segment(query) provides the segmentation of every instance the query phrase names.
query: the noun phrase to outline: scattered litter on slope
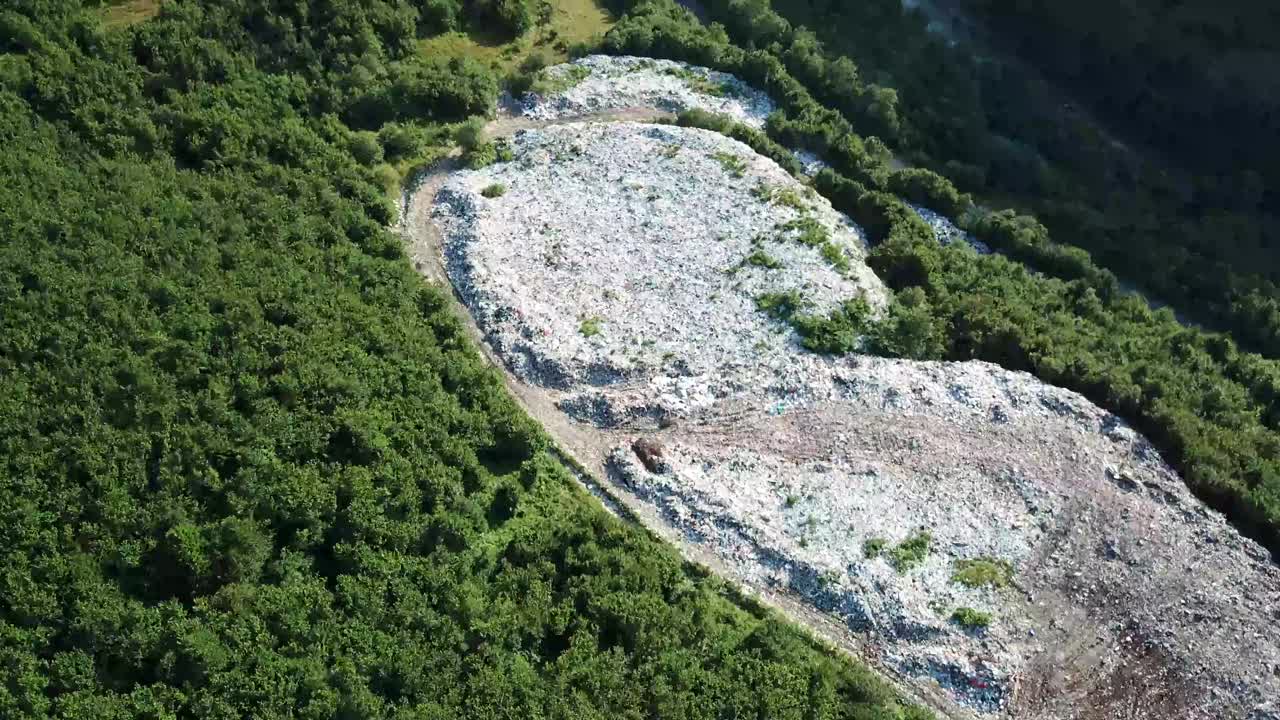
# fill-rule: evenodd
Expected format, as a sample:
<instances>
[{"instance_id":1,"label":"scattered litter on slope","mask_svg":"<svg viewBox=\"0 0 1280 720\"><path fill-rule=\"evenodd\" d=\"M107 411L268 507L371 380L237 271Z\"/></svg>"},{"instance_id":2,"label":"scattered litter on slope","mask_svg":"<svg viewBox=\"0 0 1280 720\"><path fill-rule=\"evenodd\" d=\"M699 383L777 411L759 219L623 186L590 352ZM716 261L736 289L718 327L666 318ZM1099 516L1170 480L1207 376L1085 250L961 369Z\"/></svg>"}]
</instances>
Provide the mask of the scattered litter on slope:
<instances>
[{"instance_id":1,"label":"scattered litter on slope","mask_svg":"<svg viewBox=\"0 0 1280 720\"><path fill-rule=\"evenodd\" d=\"M801 149L792 149L791 153L801 165L802 172L806 175L812 177L831 166L816 154L810 151Z\"/></svg>"},{"instance_id":2,"label":"scattered litter on slope","mask_svg":"<svg viewBox=\"0 0 1280 720\"><path fill-rule=\"evenodd\" d=\"M581 116L597 112L635 107L650 107L675 113L696 109L727 115L744 124L760 129L775 106L768 96L731 75L680 62L627 56L591 55L567 64L553 66L543 71L553 86L558 83L567 86L545 96L530 92L521 99L521 114L527 117L546 120ZM585 68L588 74L579 78Z\"/></svg>"},{"instance_id":3,"label":"scattered litter on slope","mask_svg":"<svg viewBox=\"0 0 1280 720\"><path fill-rule=\"evenodd\" d=\"M731 140L701 130L631 124L564 126L517 135L513 162L455 174L434 198L448 276L502 361L596 439L601 473L631 502L654 511L667 535L714 558L718 569L757 592L795 597L843 626L881 666L923 690L940 692L962 713L1033 718L1213 717L1273 720L1280 689L1280 574L1264 552L1199 503L1140 435L1078 395L985 363L923 363L864 357L826 358L802 351L789 327L762 316L752 298L774 288L797 288L823 309L859 292L881 304L884 290L863 263L865 254L858 229L770 162ZM801 215L817 219L846 252L853 268L845 277L823 262L820 253L775 231ZM965 560L1001 570L990 585L959 573ZM480 190L498 181L509 188L500 198L484 198ZM743 262L759 250L774 262ZM949 239L961 231L938 223Z\"/></svg>"},{"instance_id":4,"label":"scattered litter on slope","mask_svg":"<svg viewBox=\"0 0 1280 720\"><path fill-rule=\"evenodd\" d=\"M567 126L518 134L513 141L514 162L455 174L437 195L436 220L444 231L450 275L492 343L520 378L546 387L589 391L566 405L578 413L620 417L633 410L598 406L594 389L628 383L639 390L635 412L647 413L654 397L671 398L667 410L681 416L730 396L786 400L806 390L808 384L791 364L794 340L782 325L756 310L756 298L766 293L797 292L815 313L829 312L845 300L862 295L875 307L884 304L884 287L863 261L866 249L860 228L777 166L740 143L710 131L668 126L617 123ZM854 268L842 274L815 248L802 243L784 225L801 217L818 225ZM500 198L483 198L480 190L497 182L508 188Z\"/></svg>"}]
</instances>

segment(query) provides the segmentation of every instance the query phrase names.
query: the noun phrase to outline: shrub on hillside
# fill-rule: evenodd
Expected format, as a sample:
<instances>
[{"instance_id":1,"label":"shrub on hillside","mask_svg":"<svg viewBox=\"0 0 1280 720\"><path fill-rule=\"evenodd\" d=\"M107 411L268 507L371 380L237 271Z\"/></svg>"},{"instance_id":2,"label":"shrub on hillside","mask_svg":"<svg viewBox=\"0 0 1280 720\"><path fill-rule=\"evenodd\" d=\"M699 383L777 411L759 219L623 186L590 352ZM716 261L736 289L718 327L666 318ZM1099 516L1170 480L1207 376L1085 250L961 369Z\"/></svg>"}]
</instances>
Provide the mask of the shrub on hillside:
<instances>
[{"instance_id":1,"label":"shrub on hillside","mask_svg":"<svg viewBox=\"0 0 1280 720\"><path fill-rule=\"evenodd\" d=\"M349 150L356 161L365 166L373 166L382 162L384 158L384 151L376 133L367 131L360 131L353 134L348 145Z\"/></svg>"},{"instance_id":2,"label":"shrub on hillside","mask_svg":"<svg viewBox=\"0 0 1280 720\"><path fill-rule=\"evenodd\" d=\"M891 191L919 205L923 205L950 218L959 218L973 205L972 200L968 195L961 194L950 181L934 172L923 168L906 168L892 172L888 177L887 187Z\"/></svg>"}]
</instances>

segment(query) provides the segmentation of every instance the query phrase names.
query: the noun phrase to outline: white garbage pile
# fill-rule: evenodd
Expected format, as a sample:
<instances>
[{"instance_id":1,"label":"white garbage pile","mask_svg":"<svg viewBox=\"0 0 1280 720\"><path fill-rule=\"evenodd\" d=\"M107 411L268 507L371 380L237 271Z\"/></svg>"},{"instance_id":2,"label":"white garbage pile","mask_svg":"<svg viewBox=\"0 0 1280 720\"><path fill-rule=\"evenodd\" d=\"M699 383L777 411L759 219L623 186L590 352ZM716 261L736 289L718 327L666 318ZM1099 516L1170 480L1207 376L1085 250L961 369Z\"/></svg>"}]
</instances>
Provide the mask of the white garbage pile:
<instances>
[{"instance_id":1,"label":"white garbage pile","mask_svg":"<svg viewBox=\"0 0 1280 720\"><path fill-rule=\"evenodd\" d=\"M793 330L757 309L760 296L795 291L818 313L858 296L881 308L887 292L865 264L865 244L857 227L775 164L718 133L662 125L572 124L522 132L513 138L514 161L452 175L434 196L447 274L491 346L512 373L550 400L596 442L602 470L624 497L657 514L664 535L713 558L717 568L756 592L792 598L843 624L869 656L931 697L942 697L962 715L1050 718L1133 717L1270 717L1267 702L1280 695L1280 573L1263 551L1205 508L1138 434L1079 395L985 363L923 363L863 357L827 358L802 351ZM783 226L801 221L820 227L849 265L843 270ZM959 573L971 561L985 563L995 580L965 584ZM934 217L938 231L956 240L960 231Z\"/></svg>"},{"instance_id":2,"label":"white garbage pile","mask_svg":"<svg viewBox=\"0 0 1280 720\"><path fill-rule=\"evenodd\" d=\"M578 117L598 112L636 108L654 108L674 113L695 109L726 115L743 124L760 129L775 106L767 95L744 83L732 75L675 61L625 56L591 55L569 63L543 69L544 76L556 90L545 95L530 92L520 99L520 113L526 117L544 120Z\"/></svg>"},{"instance_id":3,"label":"white garbage pile","mask_svg":"<svg viewBox=\"0 0 1280 720\"><path fill-rule=\"evenodd\" d=\"M884 304L884 287L864 263L866 244L858 227L772 162L740 143L710 131L633 123L561 126L518 134L513 140L514 162L455 174L438 193L435 217L444 234L448 271L480 326L514 372L531 384L583 393L564 402L565 407L615 424L631 413L685 416L732 396L756 406L795 400L810 389L808 364L823 362L810 354L797 364L792 332L755 308L758 298L769 293L799 293L812 313L829 313L845 300L861 296L875 307ZM783 225L801 218L819 224L849 263L849 272L839 272L818 249L801 243ZM500 197L485 198L481 191L494 184L506 188ZM608 387L621 393L604 401L596 389Z\"/></svg>"}]
</instances>

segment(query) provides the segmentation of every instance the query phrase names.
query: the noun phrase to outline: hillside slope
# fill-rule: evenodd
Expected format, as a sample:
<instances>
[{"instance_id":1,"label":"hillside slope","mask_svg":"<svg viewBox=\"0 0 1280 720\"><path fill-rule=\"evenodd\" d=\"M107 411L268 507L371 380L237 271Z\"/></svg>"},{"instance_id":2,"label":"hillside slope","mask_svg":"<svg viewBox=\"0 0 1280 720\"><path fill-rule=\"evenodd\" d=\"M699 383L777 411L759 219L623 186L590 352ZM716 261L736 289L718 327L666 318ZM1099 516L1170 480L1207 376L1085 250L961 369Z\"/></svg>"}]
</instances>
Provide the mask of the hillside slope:
<instances>
[{"instance_id":1,"label":"hillside slope","mask_svg":"<svg viewBox=\"0 0 1280 720\"><path fill-rule=\"evenodd\" d=\"M449 123L491 109L498 82L483 66L421 59L415 40L461 22L461 5L396 2L164 2L158 17L116 30L101 27L97 8L58 0L16 0L0 13L0 403L0 718L507 718L720 717L765 711L770 717L925 718L862 665L831 654L776 614L738 602L733 592L644 531L609 516L556 462L543 432L520 411L450 310L446 294L416 276L389 224L395 215L384 188L392 163L412 163L455 130Z\"/></svg>"},{"instance_id":2,"label":"hillside slope","mask_svg":"<svg viewBox=\"0 0 1280 720\"><path fill-rule=\"evenodd\" d=\"M775 199L807 190L741 144L701 131L626 123L577 124L516 131L509 161L430 183L410 200L407 228L421 262L449 280L524 404L634 511L682 548L862 654L951 715L1092 718L1140 705L1139 717L1262 717L1275 693L1280 643L1272 614L1280 599L1280 575L1264 551L1199 503L1147 442L1116 418L1075 395L984 363L922 363L854 357L831 360L803 351L799 337L756 308L757 298L796 292L819 314L860 293L880 307L883 293L856 244L847 251L849 286L829 277L820 257L779 229L799 218L832 213L817 197L796 206ZM627 92L594 85L577 92L582 106L596 108ZM964 568L985 570L981 580L965 580ZM967 629L956 615L991 625ZM612 76L621 88L633 82L623 73Z\"/></svg>"}]
</instances>

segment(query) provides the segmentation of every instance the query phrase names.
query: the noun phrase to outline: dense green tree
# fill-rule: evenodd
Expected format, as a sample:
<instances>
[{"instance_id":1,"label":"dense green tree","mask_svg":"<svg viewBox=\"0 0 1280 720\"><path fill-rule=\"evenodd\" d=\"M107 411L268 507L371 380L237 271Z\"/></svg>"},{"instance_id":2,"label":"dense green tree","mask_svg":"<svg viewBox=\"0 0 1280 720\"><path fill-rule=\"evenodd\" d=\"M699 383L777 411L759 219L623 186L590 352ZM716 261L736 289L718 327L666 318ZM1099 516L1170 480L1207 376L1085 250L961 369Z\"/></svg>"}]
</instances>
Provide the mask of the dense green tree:
<instances>
[{"instance_id":1,"label":"dense green tree","mask_svg":"<svg viewBox=\"0 0 1280 720\"><path fill-rule=\"evenodd\" d=\"M535 23L535 15L530 0L468 0L468 8L474 24L478 27L511 38L520 36L532 29Z\"/></svg>"},{"instance_id":2,"label":"dense green tree","mask_svg":"<svg viewBox=\"0 0 1280 720\"><path fill-rule=\"evenodd\" d=\"M877 325L873 334L871 349L879 354L920 360L941 359L945 352L945 335L939 316L933 309L925 292L918 287L910 286L895 295L886 315Z\"/></svg>"},{"instance_id":3,"label":"dense green tree","mask_svg":"<svg viewBox=\"0 0 1280 720\"><path fill-rule=\"evenodd\" d=\"M1238 350L1231 338L1182 326L1168 310L1154 312L1138 298L1121 292L1115 276L1096 266L1086 252L1052 243L1047 229L1035 219L1009 211L979 214L969 227L1004 254L983 257L959 243L941 247L930 228L896 196L827 168L812 179L813 187L864 227L875 246L868 263L896 293L881 316L873 319L865 303L853 300L827 315L807 315L799 294L777 294L757 299L759 309L794 326L806 348L825 353L864 351L916 359L987 360L1011 369L1031 372L1048 382L1073 389L1129 420L1147 435L1203 499L1226 514L1241 530L1280 552L1280 437L1276 402L1280 363ZM897 171L893 174L865 173L870 180L886 176L906 194L930 187L945 199L955 191L928 174ZM841 147L838 122L821 133L775 115L766 127L791 139L821 136L830 150ZM752 132L723 117L685 112L678 121L749 139ZM764 154L778 153L776 141L747 140ZM792 98L792 106L804 107L804 99ZM1056 278L1037 271L1049 267Z\"/></svg>"}]
</instances>

